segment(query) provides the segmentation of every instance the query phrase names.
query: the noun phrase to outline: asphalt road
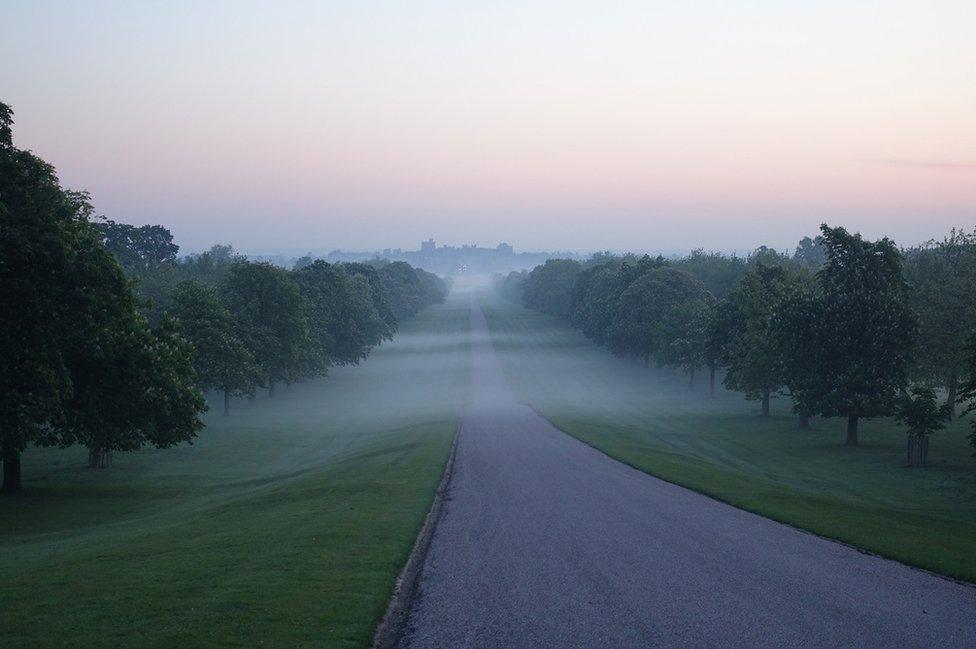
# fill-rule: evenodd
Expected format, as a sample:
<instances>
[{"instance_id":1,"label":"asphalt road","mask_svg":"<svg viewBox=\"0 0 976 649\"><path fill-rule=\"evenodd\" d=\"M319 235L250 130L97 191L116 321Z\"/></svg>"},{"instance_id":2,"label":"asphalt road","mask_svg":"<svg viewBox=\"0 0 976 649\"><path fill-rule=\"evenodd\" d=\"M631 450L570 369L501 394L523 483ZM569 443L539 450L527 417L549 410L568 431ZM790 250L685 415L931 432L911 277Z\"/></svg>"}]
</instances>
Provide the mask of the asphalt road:
<instances>
[{"instance_id":1,"label":"asphalt road","mask_svg":"<svg viewBox=\"0 0 976 649\"><path fill-rule=\"evenodd\" d=\"M401 647L925 647L976 647L976 589L861 552L734 508L636 471L569 437L516 400L491 345L484 315L472 304L473 403L463 416L454 468L443 513L436 528Z\"/></svg>"}]
</instances>

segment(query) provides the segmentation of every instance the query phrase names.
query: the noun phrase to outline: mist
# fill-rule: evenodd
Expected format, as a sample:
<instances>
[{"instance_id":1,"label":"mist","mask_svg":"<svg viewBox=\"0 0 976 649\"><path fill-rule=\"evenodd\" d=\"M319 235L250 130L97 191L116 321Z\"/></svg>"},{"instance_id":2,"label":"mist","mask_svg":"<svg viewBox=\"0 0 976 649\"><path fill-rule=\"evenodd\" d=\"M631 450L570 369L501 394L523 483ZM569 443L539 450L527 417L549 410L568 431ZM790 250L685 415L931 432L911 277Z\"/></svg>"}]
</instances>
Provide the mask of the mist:
<instances>
[{"instance_id":1,"label":"mist","mask_svg":"<svg viewBox=\"0 0 976 649\"><path fill-rule=\"evenodd\" d=\"M336 2L68 3L6 2L0 22L0 623L3 647L322 647L333 649L721 647L976 647L976 119L976 4L970 0L825 2Z\"/></svg>"}]
</instances>

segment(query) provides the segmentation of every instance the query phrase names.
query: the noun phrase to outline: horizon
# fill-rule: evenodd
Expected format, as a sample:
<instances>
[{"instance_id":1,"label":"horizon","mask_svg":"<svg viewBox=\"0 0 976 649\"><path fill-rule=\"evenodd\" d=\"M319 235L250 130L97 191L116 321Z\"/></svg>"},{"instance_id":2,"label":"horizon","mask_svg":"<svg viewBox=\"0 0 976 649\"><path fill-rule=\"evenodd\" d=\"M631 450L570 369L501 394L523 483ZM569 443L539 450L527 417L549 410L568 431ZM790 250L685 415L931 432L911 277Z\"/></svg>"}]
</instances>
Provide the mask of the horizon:
<instances>
[{"instance_id":1,"label":"horizon","mask_svg":"<svg viewBox=\"0 0 976 649\"><path fill-rule=\"evenodd\" d=\"M843 225L873 240L887 234L906 247L976 223L976 44L976 4L946 0L924 7L901 1L878 8L841 5L741 7L613 4L594 17L585 3L457 7L435 2L409 8L391 3L376 9L294 2L273 7L234 3L171 7L102 3L98 12L49 2L9 6L0 33L0 86L16 114L15 143L54 163L66 187L91 191L97 212L119 222L164 224L186 251L228 241L240 249L293 248L296 240L318 249L407 248L431 232L451 243L498 240L514 242L523 250L746 250L762 245L784 250L825 222Z\"/></svg>"}]
</instances>

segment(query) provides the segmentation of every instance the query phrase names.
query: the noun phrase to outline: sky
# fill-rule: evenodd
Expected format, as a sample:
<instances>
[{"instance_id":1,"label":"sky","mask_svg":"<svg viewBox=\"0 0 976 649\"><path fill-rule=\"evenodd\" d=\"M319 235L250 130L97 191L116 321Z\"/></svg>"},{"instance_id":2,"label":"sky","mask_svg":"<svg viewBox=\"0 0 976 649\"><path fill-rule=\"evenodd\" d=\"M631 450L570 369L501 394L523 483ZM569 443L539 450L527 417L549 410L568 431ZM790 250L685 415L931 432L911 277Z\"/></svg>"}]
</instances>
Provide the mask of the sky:
<instances>
[{"instance_id":1,"label":"sky","mask_svg":"<svg viewBox=\"0 0 976 649\"><path fill-rule=\"evenodd\" d=\"M448 244L511 242L519 250L747 250L762 244L786 250L825 222L908 245L943 236L952 226L976 227L976 1L886 1L596 2L465 1L439 2L60 2L0 0L0 99L15 110L14 141L55 165L65 186L91 191L98 212L119 222L165 224L187 252L225 241L242 250L416 249L427 236Z\"/></svg>"}]
</instances>

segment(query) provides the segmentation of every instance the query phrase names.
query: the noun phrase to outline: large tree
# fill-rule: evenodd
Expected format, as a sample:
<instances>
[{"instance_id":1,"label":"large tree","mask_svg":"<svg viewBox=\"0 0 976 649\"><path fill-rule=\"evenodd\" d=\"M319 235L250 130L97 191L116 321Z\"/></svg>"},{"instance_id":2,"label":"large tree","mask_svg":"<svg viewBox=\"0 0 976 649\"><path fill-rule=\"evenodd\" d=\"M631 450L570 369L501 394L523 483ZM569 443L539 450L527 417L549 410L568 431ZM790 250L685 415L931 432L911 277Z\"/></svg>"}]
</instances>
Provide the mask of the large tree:
<instances>
[{"instance_id":1,"label":"large tree","mask_svg":"<svg viewBox=\"0 0 976 649\"><path fill-rule=\"evenodd\" d=\"M316 260L291 272L292 276L302 295L311 333L316 343L318 353L330 365L357 364L367 356L373 343L369 342L368 322L370 318L362 313L366 306L358 301L352 281L340 266L332 265L322 260ZM371 298L368 311L373 314Z\"/></svg>"},{"instance_id":2,"label":"large tree","mask_svg":"<svg viewBox=\"0 0 976 649\"><path fill-rule=\"evenodd\" d=\"M959 403L965 404L964 414L968 414L976 411L976 330L973 330L968 337L968 343L966 347L966 362L963 371L963 380L959 396ZM971 431L968 437L971 445L976 449L976 419L971 424Z\"/></svg>"},{"instance_id":3,"label":"large tree","mask_svg":"<svg viewBox=\"0 0 976 649\"><path fill-rule=\"evenodd\" d=\"M686 272L668 267L661 267L650 270L636 279L621 293L613 323L608 332L610 350L619 355L643 358L647 365L654 356L663 362L668 361L669 332L668 325L673 317L675 310L693 301L707 301L712 298L704 285Z\"/></svg>"},{"instance_id":4,"label":"large tree","mask_svg":"<svg viewBox=\"0 0 976 649\"><path fill-rule=\"evenodd\" d=\"M612 259L596 265L589 265L578 275L573 292L572 323L588 337L600 344L606 344L608 332L617 314L617 306L621 295L632 282L650 270L666 265L666 261L660 257L653 259L646 255L639 259L633 257L621 259Z\"/></svg>"},{"instance_id":5,"label":"large tree","mask_svg":"<svg viewBox=\"0 0 976 649\"><path fill-rule=\"evenodd\" d=\"M127 271L137 270L141 271L150 270L162 264L175 262L180 248L173 242L172 232L160 225L149 225L135 226L106 219L95 224L102 235L104 244L107 250L114 255L122 267Z\"/></svg>"},{"instance_id":6,"label":"large tree","mask_svg":"<svg viewBox=\"0 0 976 649\"><path fill-rule=\"evenodd\" d=\"M687 256L673 262L674 267L687 271L704 284L711 294L720 300L725 298L739 283L747 270L747 260L736 256L729 256L716 252L707 252L702 249L695 249Z\"/></svg>"},{"instance_id":7,"label":"large tree","mask_svg":"<svg viewBox=\"0 0 976 649\"><path fill-rule=\"evenodd\" d=\"M734 316L729 333L726 348L727 370L724 379L725 386L730 389L743 392L748 400L760 400L762 416L768 417L770 413L770 396L783 386L784 380L781 361L773 331L775 315L780 304L788 293L793 290L798 281L797 276L782 266L768 266L758 261L747 273L740 284L728 297Z\"/></svg>"},{"instance_id":8,"label":"large tree","mask_svg":"<svg viewBox=\"0 0 976 649\"><path fill-rule=\"evenodd\" d=\"M912 354L917 325L909 304L908 287L902 274L902 256L893 242L886 238L874 242L866 241L858 234L851 234L841 227L833 228L823 225L821 229L827 261L817 274L816 290L793 300L784 326L789 332L783 348L798 352L784 359L791 368L791 391L801 408L826 417L841 416L847 419L847 445L857 445L859 421L863 418L892 415L900 391L907 387L909 363Z\"/></svg>"},{"instance_id":9,"label":"large tree","mask_svg":"<svg viewBox=\"0 0 976 649\"><path fill-rule=\"evenodd\" d=\"M193 386L189 347L167 329L153 332L138 311L136 299L117 262L101 243L101 235L91 222L92 209L86 195L62 190L53 168L29 152L14 148L11 138L12 111L0 103L0 301L5 307L0 315L0 447L4 468L4 491L17 491L21 485L20 454L28 444L61 445L84 442L94 449L104 441L111 447L133 448L147 441L163 447L191 437L198 428L203 402ZM125 414L124 430L117 426Z\"/></svg>"},{"instance_id":10,"label":"large tree","mask_svg":"<svg viewBox=\"0 0 976 649\"><path fill-rule=\"evenodd\" d=\"M29 152L15 148L11 139L12 111L6 104L0 103L0 276L0 369L0 452L3 458L5 492L20 490L21 485L20 454L28 444L50 434L50 423L63 420L63 401L70 392L71 382L61 339L72 325L72 310L83 305L83 293L73 269L79 249L97 245L97 235L85 223L83 198L64 191L59 184L54 168Z\"/></svg>"},{"instance_id":11,"label":"large tree","mask_svg":"<svg viewBox=\"0 0 976 649\"><path fill-rule=\"evenodd\" d=\"M144 317L136 312L134 303L112 314L112 307L103 312L112 315L97 327L78 334L75 347L67 355L72 377L72 392L65 404L65 421L59 428L58 445L83 444L89 449L89 466L96 468L112 465L112 451L130 451L149 443L159 448L166 448L193 438L203 425L199 416L207 407L196 385L193 365L194 349L180 334L174 322L166 319L154 331L150 329Z\"/></svg>"},{"instance_id":12,"label":"large tree","mask_svg":"<svg viewBox=\"0 0 976 649\"><path fill-rule=\"evenodd\" d=\"M572 313L573 293L577 277L582 270L581 264L575 260L563 259L549 259L544 265L538 266L529 273L523 286L523 302L526 307L539 310L550 315L569 319Z\"/></svg>"},{"instance_id":13,"label":"large tree","mask_svg":"<svg viewBox=\"0 0 976 649\"><path fill-rule=\"evenodd\" d=\"M664 364L680 368L689 373L689 388L694 389L697 369L708 366L710 360L709 333L714 303L711 295L693 298L677 303L663 319L663 335L661 357ZM710 394L713 390L713 382L710 376Z\"/></svg>"},{"instance_id":14,"label":"large tree","mask_svg":"<svg viewBox=\"0 0 976 649\"><path fill-rule=\"evenodd\" d=\"M220 301L215 289L195 280L185 280L177 285L173 293L171 314L177 319L181 332L193 346L197 384L204 390L219 390L223 396L223 412L226 417L230 411L230 396L252 395L257 381L258 370L252 353L239 335L239 328L232 314Z\"/></svg>"},{"instance_id":15,"label":"large tree","mask_svg":"<svg viewBox=\"0 0 976 649\"><path fill-rule=\"evenodd\" d=\"M916 356L913 371L914 378L936 384L945 388L950 411L954 415L958 383L966 360L965 353L966 334L976 330L976 301L972 298L976 287L976 234L953 229L942 241L931 241L919 247L907 251L905 268L907 281L911 287L911 304L919 325L918 349L925 351Z\"/></svg>"},{"instance_id":16,"label":"large tree","mask_svg":"<svg viewBox=\"0 0 976 649\"><path fill-rule=\"evenodd\" d=\"M391 340L398 329L399 322L390 302L385 286L376 269L371 265L359 263L348 263L341 266L349 279L351 291L356 301L356 317L360 330L365 332L367 345L373 347L387 340Z\"/></svg>"},{"instance_id":17,"label":"large tree","mask_svg":"<svg viewBox=\"0 0 976 649\"><path fill-rule=\"evenodd\" d=\"M239 334L253 356L260 371L261 383L269 389L269 394L273 396L277 382L290 382L307 377L309 369L309 355L314 349L298 286L289 277L287 271L267 263L239 261L232 265L220 286L221 300L234 316L239 327Z\"/></svg>"}]
</instances>

